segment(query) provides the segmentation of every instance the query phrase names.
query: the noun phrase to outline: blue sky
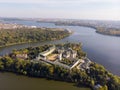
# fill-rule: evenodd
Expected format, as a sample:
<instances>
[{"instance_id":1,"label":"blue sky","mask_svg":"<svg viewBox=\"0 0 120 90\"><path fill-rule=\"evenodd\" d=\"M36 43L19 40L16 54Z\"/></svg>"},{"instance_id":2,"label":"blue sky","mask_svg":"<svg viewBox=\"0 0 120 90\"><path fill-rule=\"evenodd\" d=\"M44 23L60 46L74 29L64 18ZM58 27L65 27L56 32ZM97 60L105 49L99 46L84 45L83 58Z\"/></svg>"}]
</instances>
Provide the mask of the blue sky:
<instances>
[{"instance_id":1,"label":"blue sky","mask_svg":"<svg viewBox=\"0 0 120 90\"><path fill-rule=\"evenodd\" d=\"M120 0L0 0L0 16L3 17L20 17L37 18L57 18L80 19L91 19L108 20L120 20Z\"/></svg>"}]
</instances>

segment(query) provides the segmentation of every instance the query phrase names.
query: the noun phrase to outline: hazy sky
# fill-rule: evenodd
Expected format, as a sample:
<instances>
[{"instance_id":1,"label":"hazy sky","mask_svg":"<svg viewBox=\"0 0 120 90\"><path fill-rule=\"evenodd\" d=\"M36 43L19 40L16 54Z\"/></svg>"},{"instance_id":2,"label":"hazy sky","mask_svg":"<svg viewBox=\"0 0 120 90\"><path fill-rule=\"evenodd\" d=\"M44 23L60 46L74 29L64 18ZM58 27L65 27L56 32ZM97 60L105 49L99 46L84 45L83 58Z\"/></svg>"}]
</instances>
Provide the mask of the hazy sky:
<instances>
[{"instance_id":1,"label":"hazy sky","mask_svg":"<svg viewBox=\"0 0 120 90\"><path fill-rule=\"evenodd\" d=\"M60 18L83 19L91 19L114 20L120 20L120 0L0 0L0 16L3 17L21 17L44 18Z\"/></svg>"}]
</instances>

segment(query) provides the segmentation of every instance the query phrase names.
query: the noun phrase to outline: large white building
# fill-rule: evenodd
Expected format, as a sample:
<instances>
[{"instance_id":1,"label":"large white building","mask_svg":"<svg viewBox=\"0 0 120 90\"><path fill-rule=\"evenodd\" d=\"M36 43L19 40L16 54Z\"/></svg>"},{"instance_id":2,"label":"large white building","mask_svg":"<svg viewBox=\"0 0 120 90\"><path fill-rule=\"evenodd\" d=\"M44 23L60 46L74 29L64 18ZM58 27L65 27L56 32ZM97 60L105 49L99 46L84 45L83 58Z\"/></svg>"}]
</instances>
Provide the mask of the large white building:
<instances>
[{"instance_id":1,"label":"large white building","mask_svg":"<svg viewBox=\"0 0 120 90\"><path fill-rule=\"evenodd\" d=\"M44 60L48 59L46 57L50 54L55 51L56 47L54 46L52 47L51 47L47 50L41 53L40 52L37 58L38 60L42 59L46 59Z\"/></svg>"}]
</instances>

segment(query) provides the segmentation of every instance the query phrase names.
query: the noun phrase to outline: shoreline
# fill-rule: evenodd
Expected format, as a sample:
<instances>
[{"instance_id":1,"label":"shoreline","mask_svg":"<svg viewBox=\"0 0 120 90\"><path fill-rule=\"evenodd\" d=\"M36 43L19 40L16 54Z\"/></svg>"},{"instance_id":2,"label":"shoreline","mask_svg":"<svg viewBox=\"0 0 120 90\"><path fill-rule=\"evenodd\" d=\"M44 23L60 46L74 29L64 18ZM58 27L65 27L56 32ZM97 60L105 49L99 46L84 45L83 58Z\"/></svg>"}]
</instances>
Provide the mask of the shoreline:
<instances>
[{"instance_id":1,"label":"shoreline","mask_svg":"<svg viewBox=\"0 0 120 90\"><path fill-rule=\"evenodd\" d=\"M116 35L103 33L104 32L99 32L96 28L96 31L95 32L99 34L109 36L120 37L120 35Z\"/></svg>"}]
</instances>

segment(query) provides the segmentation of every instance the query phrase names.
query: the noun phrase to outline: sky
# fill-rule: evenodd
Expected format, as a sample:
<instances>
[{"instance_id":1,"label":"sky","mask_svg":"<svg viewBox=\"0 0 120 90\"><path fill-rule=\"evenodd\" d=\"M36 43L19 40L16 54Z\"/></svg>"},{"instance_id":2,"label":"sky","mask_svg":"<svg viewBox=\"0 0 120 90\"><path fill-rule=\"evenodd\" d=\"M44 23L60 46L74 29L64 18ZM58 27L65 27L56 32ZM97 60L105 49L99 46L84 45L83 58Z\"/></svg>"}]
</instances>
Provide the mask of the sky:
<instances>
[{"instance_id":1,"label":"sky","mask_svg":"<svg viewBox=\"0 0 120 90\"><path fill-rule=\"evenodd\" d=\"M32 18L56 18L73 19L86 19L103 20L120 20L120 0L0 0L0 17L9 17Z\"/></svg>"}]
</instances>

